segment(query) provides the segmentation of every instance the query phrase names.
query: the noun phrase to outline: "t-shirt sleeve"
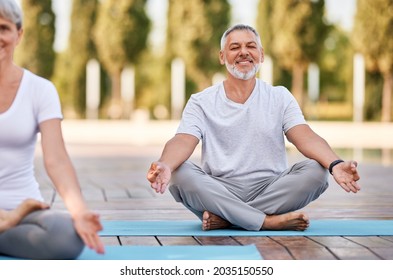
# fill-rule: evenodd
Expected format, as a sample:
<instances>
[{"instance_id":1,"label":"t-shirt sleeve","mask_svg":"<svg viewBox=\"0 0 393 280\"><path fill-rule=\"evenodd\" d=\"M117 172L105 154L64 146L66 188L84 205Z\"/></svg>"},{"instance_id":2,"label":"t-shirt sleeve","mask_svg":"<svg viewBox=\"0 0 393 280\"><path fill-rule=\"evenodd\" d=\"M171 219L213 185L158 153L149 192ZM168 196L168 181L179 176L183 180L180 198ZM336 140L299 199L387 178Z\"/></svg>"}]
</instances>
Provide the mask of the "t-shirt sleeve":
<instances>
[{"instance_id":1,"label":"t-shirt sleeve","mask_svg":"<svg viewBox=\"0 0 393 280\"><path fill-rule=\"evenodd\" d=\"M58 93L54 85L51 82L47 81L41 85L41 90L39 91L39 95L36 106L37 110L36 113L38 123L51 119L57 119L55 118L64 119L62 114L60 101Z\"/></svg>"},{"instance_id":2,"label":"t-shirt sleeve","mask_svg":"<svg viewBox=\"0 0 393 280\"><path fill-rule=\"evenodd\" d=\"M284 94L285 98L285 104L286 104L283 117L283 130L285 134L288 130L297 125L303 124L307 124L301 109L293 95L286 89L285 90Z\"/></svg>"},{"instance_id":3,"label":"t-shirt sleeve","mask_svg":"<svg viewBox=\"0 0 393 280\"><path fill-rule=\"evenodd\" d=\"M179 134L181 133L193 135L200 140L203 138L203 130L204 124L203 111L200 105L192 95L185 107L183 111L182 118L176 133Z\"/></svg>"}]
</instances>

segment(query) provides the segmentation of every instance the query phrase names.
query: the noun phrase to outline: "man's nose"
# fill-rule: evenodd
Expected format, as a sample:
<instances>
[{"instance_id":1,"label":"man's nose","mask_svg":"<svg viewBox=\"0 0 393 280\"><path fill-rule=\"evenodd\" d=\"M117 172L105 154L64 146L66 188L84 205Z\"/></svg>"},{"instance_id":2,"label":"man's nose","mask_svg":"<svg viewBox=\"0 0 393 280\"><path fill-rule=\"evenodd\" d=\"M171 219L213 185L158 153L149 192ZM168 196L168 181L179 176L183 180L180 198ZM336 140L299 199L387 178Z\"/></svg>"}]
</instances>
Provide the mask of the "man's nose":
<instances>
[{"instance_id":1,"label":"man's nose","mask_svg":"<svg viewBox=\"0 0 393 280\"><path fill-rule=\"evenodd\" d=\"M242 55L248 55L249 53L248 48L246 46L242 46L240 49L241 56Z\"/></svg>"}]
</instances>

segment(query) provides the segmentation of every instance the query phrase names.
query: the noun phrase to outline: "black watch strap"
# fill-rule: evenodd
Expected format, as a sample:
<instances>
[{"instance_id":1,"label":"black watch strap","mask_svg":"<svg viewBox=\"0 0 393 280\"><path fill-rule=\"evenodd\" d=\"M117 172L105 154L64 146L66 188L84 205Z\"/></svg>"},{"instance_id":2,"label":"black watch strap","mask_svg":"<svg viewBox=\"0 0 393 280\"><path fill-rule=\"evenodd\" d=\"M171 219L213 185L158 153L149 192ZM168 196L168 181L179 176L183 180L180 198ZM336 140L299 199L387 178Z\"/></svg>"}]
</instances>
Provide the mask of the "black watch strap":
<instances>
[{"instance_id":1,"label":"black watch strap","mask_svg":"<svg viewBox=\"0 0 393 280\"><path fill-rule=\"evenodd\" d=\"M332 162L329 166L329 173L333 175L333 170L332 170L334 166L340 163L345 162L343 160L339 159L340 160L336 160Z\"/></svg>"}]
</instances>

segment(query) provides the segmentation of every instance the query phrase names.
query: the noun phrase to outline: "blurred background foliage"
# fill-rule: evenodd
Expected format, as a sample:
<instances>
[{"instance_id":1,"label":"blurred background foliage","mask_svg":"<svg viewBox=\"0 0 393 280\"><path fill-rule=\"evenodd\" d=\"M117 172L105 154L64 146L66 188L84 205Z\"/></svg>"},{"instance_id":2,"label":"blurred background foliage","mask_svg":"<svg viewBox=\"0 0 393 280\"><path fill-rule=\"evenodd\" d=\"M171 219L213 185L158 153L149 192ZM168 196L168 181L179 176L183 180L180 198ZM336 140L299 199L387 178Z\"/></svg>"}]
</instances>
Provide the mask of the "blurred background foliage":
<instances>
[{"instance_id":1,"label":"blurred background foliage","mask_svg":"<svg viewBox=\"0 0 393 280\"><path fill-rule=\"evenodd\" d=\"M171 61L175 58L182 58L186 67L186 100L192 94L212 84L213 77L218 73L224 74L225 70L219 63L218 57L220 36L232 24L230 3L226 0L168 0L165 42L158 47L150 43L152 21L146 12L147 0L72 0L71 27L67 49L60 52L54 51L55 21L51 0L20 0L24 13L24 37L15 55L18 64L54 82L60 94L64 113L66 118L86 118L86 64L91 59L96 59L101 65L100 85L101 89L100 118L129 118L129 116L109 114L111 106L121 106L120 83L121 70L131 65L135 70L135 97L133 108L145 111L151 119L170 119L171 77ZM290 89L303 109L307 118L319 120L353 120L353 55L360 52L365 58L367 68L364 119L368 121L391 121L392 114L393 60L393 0L357 0L357 9L352 32L345 31L339 26L327 22L325 2L321 0L259 0L255 26L261 37L265 52L273 61L273 85L285 85ZM318 100L311 102L307 94L307 69L310 63L318 64L320 73L320 91Z\"/></svg>"}]
</instances>

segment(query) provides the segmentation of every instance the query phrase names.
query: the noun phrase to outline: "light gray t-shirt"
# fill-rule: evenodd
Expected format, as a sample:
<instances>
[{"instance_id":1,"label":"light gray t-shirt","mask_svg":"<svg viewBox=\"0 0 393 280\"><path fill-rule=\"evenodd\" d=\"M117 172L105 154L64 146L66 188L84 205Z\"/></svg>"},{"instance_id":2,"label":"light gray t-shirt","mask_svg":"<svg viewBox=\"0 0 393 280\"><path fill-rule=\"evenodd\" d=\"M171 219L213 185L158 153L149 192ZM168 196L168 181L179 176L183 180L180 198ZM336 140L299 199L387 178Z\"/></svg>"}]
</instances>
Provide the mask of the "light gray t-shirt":
<instances>
[{"instance_id":1,"label":"light gray t-shirt","mask_svg":"<svg viewBox=\"0 0 393 280\"><path fill-rule=\"evenodd\" d=\"M34 175L34 155L39 124L44 121L55 118L63 119L59 97L54 85L49 81L34 74L27 70L24 70L23 76L15 98L10 108L6 111L0 114L0 209L13 209L23 201L28 198L33 198L39 200L43 200L40 192L39 187Z\"/></svg>"},{"instance_id":2,"label":"light gray t-shirt","mask_svg":"<svg viewBox=\"0 0 393 280\"><path fill-rule=\"evenodd\" d=\"M186 105L177 133L183 133L193 135L202 141L202 168L209 174L219 177L229 178L237 180L250 180L278 174L288 167L284 135L290 128L300 124L306 124L304 117L294 97L285 87L268 85L258 78L253 92L244 104L236 103L226 97L223 83L216 84L198 93L192 95Z\"/></svg>"}]
</instances>

